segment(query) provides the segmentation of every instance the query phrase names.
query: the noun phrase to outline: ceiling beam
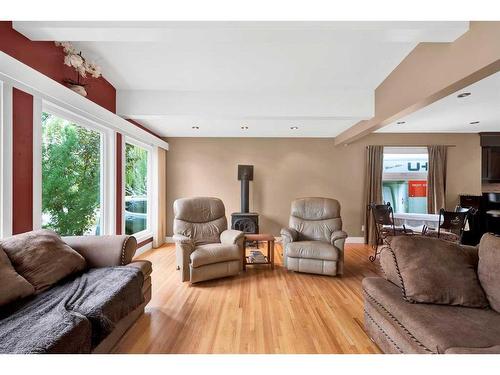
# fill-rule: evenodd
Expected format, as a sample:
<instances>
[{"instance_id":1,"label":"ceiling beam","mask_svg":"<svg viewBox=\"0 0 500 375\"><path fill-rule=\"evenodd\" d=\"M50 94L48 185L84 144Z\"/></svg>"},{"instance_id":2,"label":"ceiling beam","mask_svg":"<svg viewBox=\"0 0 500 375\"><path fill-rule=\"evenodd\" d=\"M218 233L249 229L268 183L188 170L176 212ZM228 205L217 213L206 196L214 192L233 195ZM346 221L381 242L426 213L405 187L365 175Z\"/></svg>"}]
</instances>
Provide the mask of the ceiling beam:
<instances>
[{"instance_id":1,"label":"ceiling beam","mask_svg":"<svg viewBox=\"0 0 500 375\"><path fill-rule=\"evenodd\" d=\"M401 118L499 71L500 71L500 22L488 22L479 21L470 23L469 31L452 43L420 43L394 70L375 90L375 116L368 120L363 120L335 137L335 145L349 144Z\"/></svg>"},{"instance_id":2,"label":"ceiling beam","mask_svg":"<svg viewBox=\"0 0 500 375\"><path fill-rule=\"evenodd\" d=\"M255 21L237 22L217 21L211 22L189 21L106 21L13 21L13 28L33 41L49 41L58 40L63 41L128 42L172 42L179 38L193 42L208 41L212 43L242 43L259 41L263 43L289 43L329 41L333 43L348 39L351 43L353 39L401 43L416 42L448 42L456 39L468 29L468 22L462 21L335 21L308 22L304 21Z\"/></svg>"},{"instance_id":3,"label":"ceiling beam","mask_svg":"<svg viewBox=\"0 0 500 375\"><path fill-rule=\"evenodd\" d=\"M124 117L136 118L146 115L158 117L165 116L188 116L218 118L329 118L352 119L354 124L358 119L368 118L374 115L374 100L373 91L368 89L343 88L325 90L293 92L288 91L260 92L184 91L138 90L117 90L117 113Z\"/></svg>"}]
</instances>

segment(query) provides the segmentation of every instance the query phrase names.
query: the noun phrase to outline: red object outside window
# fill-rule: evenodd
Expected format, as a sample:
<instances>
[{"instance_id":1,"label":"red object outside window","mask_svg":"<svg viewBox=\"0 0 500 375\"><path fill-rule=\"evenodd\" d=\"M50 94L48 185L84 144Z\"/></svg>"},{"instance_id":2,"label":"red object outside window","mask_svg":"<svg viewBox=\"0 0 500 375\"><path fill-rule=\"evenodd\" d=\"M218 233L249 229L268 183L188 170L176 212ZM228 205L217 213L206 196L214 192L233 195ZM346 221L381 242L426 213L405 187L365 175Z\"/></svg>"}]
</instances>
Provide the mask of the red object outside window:
<instances>
[{"instance_id":1,"label":"red object outside window","mask_svg":"<svg viewBox=\"0 0 500 375\"><path fill-rule=\"evenodd\" d=\"M408 183L408 191L409 197L427 197L427 181L425 180L409 180Z\"/></svg>"}]
</instances>

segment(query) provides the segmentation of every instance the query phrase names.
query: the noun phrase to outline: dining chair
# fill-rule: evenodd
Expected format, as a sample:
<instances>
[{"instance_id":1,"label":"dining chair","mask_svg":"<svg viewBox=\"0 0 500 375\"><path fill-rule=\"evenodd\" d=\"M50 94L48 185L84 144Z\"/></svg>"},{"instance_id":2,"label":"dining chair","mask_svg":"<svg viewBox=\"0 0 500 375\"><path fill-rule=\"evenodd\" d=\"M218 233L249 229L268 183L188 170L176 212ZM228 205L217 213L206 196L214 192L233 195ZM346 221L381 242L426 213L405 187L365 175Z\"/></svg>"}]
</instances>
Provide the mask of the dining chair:
<instances>
[{"instance_id":1,"label":"dining chair","mask_svg":"<svg viewBox=\"0 0 500 375\"><path fill-rule=\"evenodd\" d=\"M438 238L447 241L457 243L461 243L467 219L471 211L470 209L465 209L456 207L455 211L447 211L442 208L439 214L439 220L437 229L424 228L423 234L424 236Z\"/></svg>"},{"instance_id":2,"label":"dining chair","mask_svg":"<svg viewBox=\"0 0 500 375\"><path fill-rule=\"evenodd\" d=\"M396 226L394 220L394 215L392 207L388 201L386 204L377 204L373 202L368 207L372 214L375 224L375 230L376 238L374 248L374 254L369 257L369 260L373 262L378 254L378 246L387 243L387 239L392 236L413 234L412 229L407 229L404 225L400 226Z\"/></svg>"}]
</instances>

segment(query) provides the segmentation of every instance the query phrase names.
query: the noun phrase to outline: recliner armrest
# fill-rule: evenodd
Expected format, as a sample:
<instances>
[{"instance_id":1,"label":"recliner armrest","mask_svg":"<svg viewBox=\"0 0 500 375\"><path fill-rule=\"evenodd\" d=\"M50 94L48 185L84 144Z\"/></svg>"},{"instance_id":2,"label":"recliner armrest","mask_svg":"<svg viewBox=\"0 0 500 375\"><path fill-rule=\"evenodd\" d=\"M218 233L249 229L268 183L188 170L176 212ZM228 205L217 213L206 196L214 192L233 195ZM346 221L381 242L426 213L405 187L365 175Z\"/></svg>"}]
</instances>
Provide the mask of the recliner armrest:
<instances>
[{"instance_id":1,"label":"recliner armrest","mask_svg":"<svg viewBox=\"0 0 500 375\"><path fill-rule=\"evenodd\" d=\"M225 230L221 233L220 238L220 242L223 244L237 244L238 240L242 239L244 236L244 232L238 230L234 230L228 229L230 230Z\"/></svg>"},{"instance_id":2,"label":"recliner armrest","mask_svg":"<svg viewBox=\"0 0 500 375\"><path fill-rule=\"evenodd\" d=\"M340 249L341 250L343 250L345 240L348 236L348 235L345 231L341 230L337 230L332 233L330 241L332 245Z\"/></svg>"},{"instance_id":3,"label":"recliner armrest","mask_svg":"<svg viewBox=\"0 0 500 375\"><path fill-rule=\"evenodd\" d=\"M291 228L282 228L280 232L280 234L282 237L286 237L287 242L290 242L297 241L299 234L295 229Z\"/></svg>"},{"instance_id":4,"label":"recliner armrest","mask_svg":"<svg viewBox=\"0 0 500 375\"><path fill-rule=\"evenodd\" d=\"M189 237L182 235L178 234L174 234L173 237L173 239L175 243L186 244L194 244L194 240Z\"/></svg>"},{"instance_id":5,"label":"recliner armrest","mask_svg":"<svg viewBox=\"0 0 500 375\"><path fill-rule=\"evenodd\" d=\"M126 235L103 235L101 236L72 236L62 237L62 240L85 258L88 266L94 268L112 266L122 266L130 263L135 253L137 246L137 241L135 237Z\"/></svg>"}]
</instances>

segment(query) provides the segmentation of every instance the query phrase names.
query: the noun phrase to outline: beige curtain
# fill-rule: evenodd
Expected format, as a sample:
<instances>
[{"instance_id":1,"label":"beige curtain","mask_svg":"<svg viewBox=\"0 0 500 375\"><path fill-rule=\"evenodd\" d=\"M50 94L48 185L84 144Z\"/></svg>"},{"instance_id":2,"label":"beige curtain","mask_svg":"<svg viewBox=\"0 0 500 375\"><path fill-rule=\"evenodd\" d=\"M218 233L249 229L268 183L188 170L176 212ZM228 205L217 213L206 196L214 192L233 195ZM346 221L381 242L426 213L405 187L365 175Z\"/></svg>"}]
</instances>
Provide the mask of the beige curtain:
<instances>
[{"instance_id":1,"label":"beige curtain","mask_svg":"<svg viewBox=\"0 0 500 375\"><path fill-rule=\"evenodd\" d=\"M364 205L363 210L364 214L365 234L365 243L368 244L374 245L376 241L375 234L375 224L372 216L367 209L368 205L373 202L378 203L376 204L382 203L382 183L383 161L383 146L367 146L366 164L364 193Z\"/></svg>"},{"instance_id":2,"label":"beige curtain","mask_svg":"<svg viewBox=\"0 0 500 375\"><path fill-rule=\"evenodd\" d=\"M447 146L433 145L428 147L428 154L429 158L428 167L428 194L427 205L428 213L439 213L440 208L445 208L446 198L445 191L446 193L446 176L447 154Z\"/></svg>"},{"instance_id":3,"label":"beige curtain","mask_svg":"<svg viewBox=\"0 0 500 375\"><path fill-rule=\"evenodd\" d=\"M166 222L166 216L167 212L166 205L166 179L167 157L167 150L158 147L157 154L158 161L157 164L158 181L157 212L157 227L154 234L154 240L153 245L155 248L160 246L165 243L166 233L167 233Z\"/></svg>"}]
</instances>

